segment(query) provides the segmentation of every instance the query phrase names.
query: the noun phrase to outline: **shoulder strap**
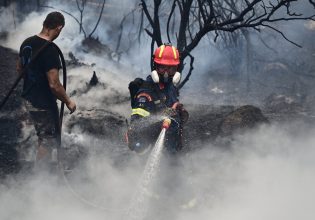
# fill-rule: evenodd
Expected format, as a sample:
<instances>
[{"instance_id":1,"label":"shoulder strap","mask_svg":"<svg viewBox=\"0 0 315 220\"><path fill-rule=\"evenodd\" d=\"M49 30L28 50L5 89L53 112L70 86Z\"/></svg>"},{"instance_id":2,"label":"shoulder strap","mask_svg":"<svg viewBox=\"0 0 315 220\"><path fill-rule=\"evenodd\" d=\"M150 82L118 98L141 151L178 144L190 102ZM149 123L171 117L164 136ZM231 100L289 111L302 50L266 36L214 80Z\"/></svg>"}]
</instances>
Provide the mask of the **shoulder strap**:
<instances>
[{"instance_id":1,"label":"shoulder strap","mask_svg":"<svg viewBox=\"0 0 315 220\"><path fill-rule=\"evenodd\" d=\"M26 71L29 66L36 60L39 55L46 47L52 43L48 41L45 42L45 43L37 52L31 59L29 63L22 69L21 73L17 79L15 81L13 85L5 97L2 101L0 105L0 110L4 106L10 96L20 81L25 75L27 71Z\"/></svg>"},{"instance_id":2,"label":"shoulder strap","mask_svg":"<svg viewBox=\"0 0 315 220\"><path fill-rule=\"evenodd\" d=\"M55 44L49 41L46 41L43 46L39 48L39 49L35 54L35 55L30 57L29 62L27 62L25 66L23 68L22 72L23 76L27 75L27 70L34 62L39 56L42 52L43 51L49 46L47 45L53 44ZM29 93L36 83L36 81L34 82L24 91L23 92L23 96L24 96Z\"/></svg>"},{"instance_id":3,"label":"shoulder strap","mask_svg":"<svg viewBox=\"0 0 315 220\"><path fill-rule=\"evenodd\" d=\"M44 49L45 49L50 45L55 43L48 41L47 40L41 48L40 46L40 49L36 52L34 56L32 56L30 62L28 62L28 64L23 68L22 73L23 74L25 74L25 70L37 59Z\"/></svg>"}]
</instances>

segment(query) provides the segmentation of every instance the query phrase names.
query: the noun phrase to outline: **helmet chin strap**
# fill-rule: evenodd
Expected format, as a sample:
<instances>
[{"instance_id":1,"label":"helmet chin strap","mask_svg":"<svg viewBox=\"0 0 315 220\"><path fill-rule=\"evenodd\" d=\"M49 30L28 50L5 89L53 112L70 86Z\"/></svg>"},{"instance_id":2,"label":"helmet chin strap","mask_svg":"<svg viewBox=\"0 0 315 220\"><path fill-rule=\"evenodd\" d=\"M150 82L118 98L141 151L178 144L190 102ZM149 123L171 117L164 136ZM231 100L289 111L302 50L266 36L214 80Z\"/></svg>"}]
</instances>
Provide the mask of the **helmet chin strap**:
<instances>
[{"instance_id":1,"label":"helmet chin strap","mask_svg":"<svg viewBox=\"0 0 315 220\"><path fill-rule=\"evenodd\" d=\"M181 78L181 74L178 72L176 72L172 78L172 82L175 86L179 83ZM159 75L156 70L153 70L151 73L152 80L156 83L159 83L160 82L160 78ZM165 74L164 77L168 78L168 74Z\"/></svg>"}]
</instances>

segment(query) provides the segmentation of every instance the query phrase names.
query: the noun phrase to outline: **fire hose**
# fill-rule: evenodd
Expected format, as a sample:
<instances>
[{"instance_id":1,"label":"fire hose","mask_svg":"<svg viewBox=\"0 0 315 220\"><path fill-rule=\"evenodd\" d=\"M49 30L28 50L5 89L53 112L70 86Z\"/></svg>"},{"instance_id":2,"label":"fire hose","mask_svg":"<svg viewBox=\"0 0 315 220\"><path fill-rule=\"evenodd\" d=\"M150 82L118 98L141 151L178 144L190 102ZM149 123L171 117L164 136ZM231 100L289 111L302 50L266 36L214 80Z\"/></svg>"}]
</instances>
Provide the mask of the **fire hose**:
<instances>
[{"instance_id":1,"label":"fire hose","mask_svg":"<svg viewBox=\"0 0 315 220\"><path fill-rule=\"evenodd\" d=\"M61 140L62 126L64 111L64 104L62 101L61 103L59 115L59 135L58 139L59 145L56 150L57 150L57 157L58 169L61 173L66 185L75 197L83 203L92 207L105 211L120 212L125 211L125 209L116 209L118 210L103 208L105 207L101 207L94 203L87 200L80 195L73 189L66 176L63 163L61 157ZM67 73L65 60L62 52L58 46L52 42L47 41L35 54L31 59L29 63L25 66L16 80L15 80L13 85L8 92L5 97L1 102L0 107L0 111L3 108L21 80L27 74L27 70L32 63L39 57L42 51L44 51L46 47L52 44L55 48L56 48L61 61L63 73L63 77L62 84L65 90L66 90L67 82Z\"/></svg>"},{"instance_id":2,"label":"fire hose","mask_svg":"<svg viewBox=\"0 0 315 220\"><path fill-rule=\"evenodd\" d=\"M30 65L31 64L36 60L44 49L47 48L48 45L53 45L57 50L60 57L62 63L63 75L63 86L66 91L67 76L65 60L63 54L58 46L52 42L48 41L37 51L37 52L31 59L29 63L23 69L21 73L17 79L15 81L13 85L8 92L5 97L1 102L0 106L0 110L2 109L8 100L10 96L13 92L21 80L25 76ZM61 104L59 117L60 133L61 133L62 124L64 109L64 103L62 102Z\"/></svg>"}]
</instances>

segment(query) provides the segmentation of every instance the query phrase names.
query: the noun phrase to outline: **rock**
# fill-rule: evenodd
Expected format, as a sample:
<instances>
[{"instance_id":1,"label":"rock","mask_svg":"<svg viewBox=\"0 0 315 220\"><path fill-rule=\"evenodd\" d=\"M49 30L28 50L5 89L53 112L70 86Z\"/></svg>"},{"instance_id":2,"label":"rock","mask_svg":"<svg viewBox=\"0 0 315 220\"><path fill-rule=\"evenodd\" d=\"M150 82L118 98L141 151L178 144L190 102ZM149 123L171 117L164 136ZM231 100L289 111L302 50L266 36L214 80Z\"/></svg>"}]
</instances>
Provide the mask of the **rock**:
<instances>
[{"instance_id":1,"label":"rock","mask_svg":"<svg viewBox=\"0 0 315 220\"><path fill-rule=\"evenodd\" d=\"M239 107L234 106L184 105L190 114L188 122L184 126L184 134L188 148L191 149L196 142L205 142L210 143L222 137L227 137L245 129L250 129L261 123L268 121L259 108L247 105ZM23 146L23 141L33 144L28 149L36 142L34 138L34 133L24 141L22 136L23 122L27 121L27 115L22 107L22 100L18 92L15 91L6 106L1 112L0 117L0 175L5 175L19 169L21 155L25 154L26 148ZM115 146L120 146L127 151L124 141L124 133L127 129L126 121L125 117L114 112L107 111L103 109L91 109L78 112L70 116L69 120L65 120L64 129L70 137L67 140L76 140L82 134L87 134L89 137L116 144ZM10 84L16 79L15 65L17 54L7 48L0 47L0 58L7 61L0 63L0 99L4 98L5 91L9 90ZM129 97L127 97L117 90L111 88L111 95L99 101L105 105L129 108ZM271 111L278 111L280 108L285 109L289 106L295 106L294 101L292 102L286 98L274 96L266 101ZM66 149L76 160L86 153L89 148L83 149L75 146L77 143L67 143L71 148ZM77 95L90 92L89 85L86 89L76 91ZM100 87L100 89L107 89L104 83L100 82L94 87ZM74 159L71 163L76 163Z\"/></svg>"},{"instance_id":2,"label":"rock","mask_svg":"<svg viewBox=\"0 0 315 220\"><path fill-rule=\"evenodd\" d=\"M190 115L188 122L184 125L184 135L188 142L193 142L197 140L202 142L206 141L213 140L219 135L220 131L220 125L222 121L230 112L234 110L235 107L231 106L221 106L199 105L187 105L186 107Z\"/></svg>"},{"instance_id":3,"label":"rock","mask_svg":"<svg viewBox=\"0 0 315 220\"><path fill-rule=\"evenodd\" d=\"M12 145L1 144L0 157L0 180L6 176L6 175L17 172L19 170L20 166L18 159L18 153L16 149L12 148Z\"/></svg>"},{"instance_id":4,"label":"rock","mask_svg":"<svg viewBox=\"0 0 315 220\"><path fill-rule=\"evenodd\" d=\"M66 60L66 66L68 67L72 65L75 66L80 66L84 65L83 63L79 62L79 61L72 52L69 52L68 55L70 60Z\"/></svg>"},{"instance_id":5,"label":"rock","mask_svg":"<svg viewBox=\"0 0 315 220\"><path fill-rule=\"evenodd\" d=\"M74 129L78 129L84 133L88 133L94 136L104 138L115 141L120 141L123 137L123 130L126 129L125 118L119 115L102 109L94 109L78 112L77 112L75 116L72 116L68 123L68 129L70 134Z\"/></svg>"},{"instance_id":6,"label":"rock","mask_svg":"<svg viewBox=\"0 0 315 220\"><path fill-rule=\"evenodd\" d=\"M106 58L113 59L113 55L114 53L109 46L101 43L98 38L96 39L92 37L88 37L82 41L82 45L83 51L87 52L88 53L93 53L97 55L104 55L108 57Z\"/></svg>"},{"instance_id":7,"label":"rock","mask_svg":"<svg viewBox=\"0 0 315 220\"><path fill-rule=\"evenodd\" d=\"M188 106L188 110L190 113L190 117L188 121L184 126L184 136L188 145L197 141L201 142L208 141L213 141L218 137L230 136L235 132L252 128L259 124L268 122L267 118L262 113L260 109L256 107L248 105L237 108L233 106L205 106ZM79 132L92 135L98 138L101 138L116 142L122 143L123 138L127 128L126 122L126 118L117 114L100 109L94 109L92 110L77 112L76 116L71 117L68 124L69 133L74 132L75 134L79 128Z\"/></svg>"},{"instance_id":8,"label":"rock","mask_svg":"<svg viewBox=\"0 0 315 220\"><path fill-rule=\"evenodd\" d=\"M247 129L253 128L259 124L268 122L268 119L264 116L259 108L249 105L244 105L246 106L242 106L231 112L225 117L224 117L220 126L220 133L218 133L222 136L232 135L233 133Z\"/></svg>"},{"instance_id":9,"label":"rock","mask_svg":"<svg viewBox=\"0 0 315 220\"><path fill-rule=\"evenodd\" d=\"M187 140L189 146L196 142L211 142L215 141L219 137L223 137L230 136L235 133L243 130L252 128L261 123L268 122L267 118L263 115L260 109L256 107L248 105L239 107L231 106L186 106L190 113L190 117L187 123L184 127L184 135Z\"/></svg>"}]
</instances>

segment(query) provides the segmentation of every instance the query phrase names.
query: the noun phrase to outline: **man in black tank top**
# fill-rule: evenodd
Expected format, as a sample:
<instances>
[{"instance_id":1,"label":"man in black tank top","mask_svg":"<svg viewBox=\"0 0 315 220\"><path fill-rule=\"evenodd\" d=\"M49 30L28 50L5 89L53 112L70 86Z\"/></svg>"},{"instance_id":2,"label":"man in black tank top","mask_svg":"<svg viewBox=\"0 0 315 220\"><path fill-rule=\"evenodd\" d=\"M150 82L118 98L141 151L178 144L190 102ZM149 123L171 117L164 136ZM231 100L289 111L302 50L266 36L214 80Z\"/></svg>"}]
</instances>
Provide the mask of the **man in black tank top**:
<instances>
[{"instance_id":1,"label":"man in black tank top","mask_svg":"<svg viewBox=\"0 0 315 220\"><path fill-rule=\"evenodd\" d=\"M70 112L74 112L76 109L76 103L68 97L59 79L59 69L62 67L57 49L51 42L57 38L65 24L64 16L58 12L50 12L43 23L43 27L40 33L24 40L20 48L19 59L17 65L17 71L21 74L23 69L28 65L24 78L24 81L22 97L26 100L26 105L30 113L30 115L34 123L38 138L38 145L36 157L36 162L41 163L46 163L51 161L51 154L53 149L58 147L60 143L60 131L58 111L56 100L58 99L65 103ZM29 64L32 59L34 59L30 65Z\"/></svg>"}]
</instances>

